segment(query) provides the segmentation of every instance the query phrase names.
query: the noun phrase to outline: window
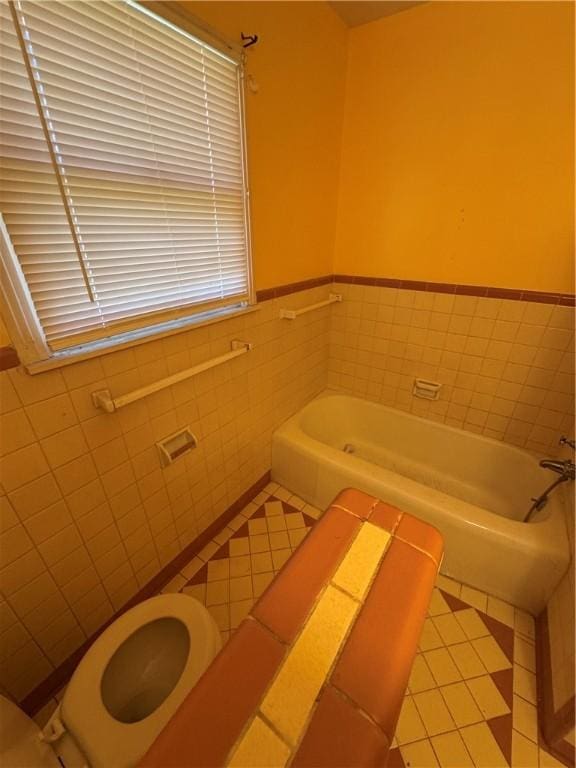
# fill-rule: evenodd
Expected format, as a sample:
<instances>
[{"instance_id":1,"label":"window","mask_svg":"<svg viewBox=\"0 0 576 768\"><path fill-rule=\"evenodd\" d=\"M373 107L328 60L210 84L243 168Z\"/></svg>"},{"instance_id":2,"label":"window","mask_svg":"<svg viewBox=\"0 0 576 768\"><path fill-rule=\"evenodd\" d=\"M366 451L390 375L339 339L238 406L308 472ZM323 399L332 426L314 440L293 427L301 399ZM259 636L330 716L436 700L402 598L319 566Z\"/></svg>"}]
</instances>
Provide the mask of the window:
<instances>
[{"instance_id":1,"label":"window","mask_svg":"<svg viewBox=\"0 0 576 768\"><path fill-rule=\"evenodd\" d=\"M232 311L251 302L251 290L240 61L232 53L221 51L132 0L19 0L1 4L2 87L0 109L2 129L0 204L10 243L3 242L4 258L15 252L18 263L11 268L24 276L23 296L31 298L32 325L39 329L46 356L102 340L198 314Z\"/></svg>"}]
</instances>

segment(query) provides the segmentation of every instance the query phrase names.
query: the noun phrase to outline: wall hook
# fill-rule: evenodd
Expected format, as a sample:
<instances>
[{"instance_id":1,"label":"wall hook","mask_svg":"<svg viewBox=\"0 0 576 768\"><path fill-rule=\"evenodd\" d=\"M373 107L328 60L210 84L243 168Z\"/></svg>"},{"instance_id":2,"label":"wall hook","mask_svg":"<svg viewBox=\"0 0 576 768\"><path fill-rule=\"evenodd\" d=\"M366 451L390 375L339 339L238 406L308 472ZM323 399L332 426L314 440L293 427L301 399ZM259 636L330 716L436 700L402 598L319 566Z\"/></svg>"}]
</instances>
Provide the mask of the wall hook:
<instances>
[{"instance_id":1,"label":"wall hook","mask_svg":"<svg viewBox=\"0 0 576 768\"><path fill-rule=\"evenodd\" d=\"M244 41L249 41L243 43L243 47L246 48L250 47L258 42L258 35L246 35L243 33L241 33L241 39Z\"/></svg>"}]
</instances>

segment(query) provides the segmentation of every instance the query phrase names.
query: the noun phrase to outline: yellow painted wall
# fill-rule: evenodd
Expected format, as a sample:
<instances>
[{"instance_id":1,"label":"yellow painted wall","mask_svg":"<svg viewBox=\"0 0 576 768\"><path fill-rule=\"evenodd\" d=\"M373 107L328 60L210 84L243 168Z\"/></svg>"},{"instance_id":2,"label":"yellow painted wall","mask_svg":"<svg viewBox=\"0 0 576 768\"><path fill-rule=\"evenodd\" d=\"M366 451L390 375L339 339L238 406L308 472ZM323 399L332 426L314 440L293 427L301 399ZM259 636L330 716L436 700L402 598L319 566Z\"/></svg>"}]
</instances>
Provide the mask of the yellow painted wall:
<instances>
[{"instance_id":1,"label":"yellow painted wall","mask_svg":"<svg viewBox=\"0 0 576 768\"><path fill-rule=\"evenodd\" d=\"M350 36L335 272L554 291L573 291L574 197L573 120L574 98L573 65L574 11L572 3L542 2L433 2L352 30Z\"/></svg>"},{"instance_id":2,"label":"yellow painted wall","mask_svg":"<svg viewBox=\"0 0 576 768\"><path fill-rule=\"evenodd\" d=\"M181 5L219 31L232 41L240 42L240 33L259 34L260 42L248 52L247 73L254 75L260 92L246 94L250 186L252 197L252 233L255 282L257 288L265 288L327 274L332 271L335 236L337 195L347 49L347 27L325 2L189 2L182 0Z\"/></svg>"}]
</instances>

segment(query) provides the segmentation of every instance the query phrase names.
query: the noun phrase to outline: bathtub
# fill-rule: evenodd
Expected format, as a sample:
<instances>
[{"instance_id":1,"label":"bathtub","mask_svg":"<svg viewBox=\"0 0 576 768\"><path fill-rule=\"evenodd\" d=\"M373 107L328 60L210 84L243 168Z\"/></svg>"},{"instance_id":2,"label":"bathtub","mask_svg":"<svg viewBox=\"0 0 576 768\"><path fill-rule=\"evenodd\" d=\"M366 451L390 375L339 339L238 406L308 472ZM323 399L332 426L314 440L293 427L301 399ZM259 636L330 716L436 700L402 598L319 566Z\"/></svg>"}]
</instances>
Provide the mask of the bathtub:
<instances>
[{"instance_id":1,"label":"bathtub","mask_svg":"<svg viewBox=\"0 0 576 768\"><path fill-rule=\"evenodd\" d=\"M440 572L538 615L569 565L570 559L562 494L557 488L546 506L528 524L521 521L531 505L531 497L539 495L555 476L539 467L537 459L528 452L498 441L350 396L326 393L312 401L274 432L272 447L272 478L320 510L327 508L337 493L346 487L355 487L374 495L436 526L445 538L445 556Z\"/></svg>"}]
</instances>

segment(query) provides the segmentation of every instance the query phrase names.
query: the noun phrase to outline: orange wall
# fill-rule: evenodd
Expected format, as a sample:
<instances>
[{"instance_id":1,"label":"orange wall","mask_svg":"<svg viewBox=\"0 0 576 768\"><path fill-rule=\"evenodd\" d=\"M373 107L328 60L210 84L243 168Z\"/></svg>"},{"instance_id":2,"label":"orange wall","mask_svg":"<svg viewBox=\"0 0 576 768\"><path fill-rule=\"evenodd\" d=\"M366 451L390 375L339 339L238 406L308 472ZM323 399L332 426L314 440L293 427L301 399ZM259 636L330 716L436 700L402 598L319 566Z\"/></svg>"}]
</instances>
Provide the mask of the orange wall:
<instances>
[{"instance_id":1,"label":"orange wall","mask_svg":"<svg viewBox=\"0 0 576 768\"><path fill-rule=\"evenodd\" d=\"M248 52L247 74L253 74L259 85L258 94L246 93L250 185L252 197L252 233L255 282L257 288L264 288L326 274L332 271L336 218L337 194L347 46L347 28L326 2L189 2L181 0L182 6L235 42L240 42L240 33L259 34L260 42Z\"/></svg>"},{"instance_id":2,"label":"orange wall","mask_svg":"<svg viewBox=\"0 0 576 768\"><path fill-rule=\"evenodd\" d=\"M573 4L563 2L434 2L351 30L343 143L335 272L555 291L573 291L574 183L573 130L574 89L573 76Z\"/></svg>"}]
</instances>

